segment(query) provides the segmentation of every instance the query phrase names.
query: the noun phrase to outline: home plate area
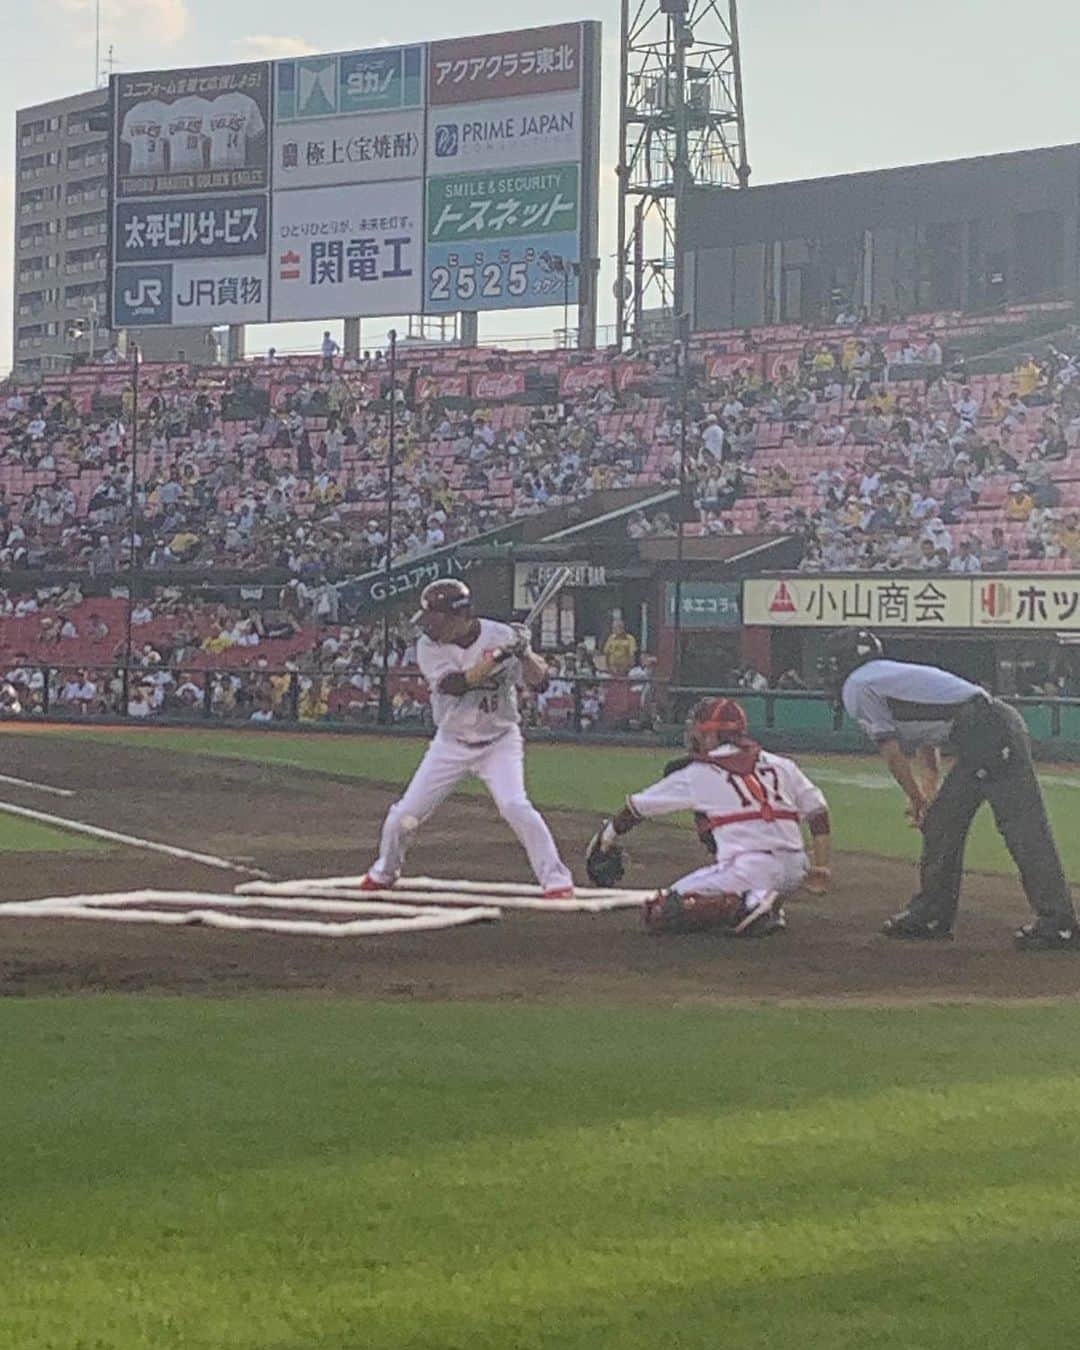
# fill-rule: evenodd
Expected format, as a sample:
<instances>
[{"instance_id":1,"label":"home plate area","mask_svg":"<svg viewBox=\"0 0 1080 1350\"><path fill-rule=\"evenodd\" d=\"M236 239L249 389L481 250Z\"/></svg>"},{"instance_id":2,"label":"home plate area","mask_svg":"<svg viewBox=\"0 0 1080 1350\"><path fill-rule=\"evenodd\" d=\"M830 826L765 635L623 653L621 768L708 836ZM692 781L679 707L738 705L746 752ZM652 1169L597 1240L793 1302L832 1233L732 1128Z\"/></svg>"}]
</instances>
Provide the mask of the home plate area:
<instances>
[{"instance_id":1,"label":"home plate area","mask_svg":"<svg viewBox=\"0 0 1080 1350\"><path fill-rule=\"evenodd\" d=\"M545 901L539 887L507 882L483 883L430 878L403 878L393 889L376 892L358 890L361 877L334 877L275 883L253 882L240 885L233 894L192 891L144 890L51 897L0 906L0 917L90 920L175 926L202 926L232 931L257 931L297 936L360 937L439 930L498 920L505 909L532 909L553 913L598 913L641 906L651 891L582 889L573 900Z\"/></svg>"}]
</instances>

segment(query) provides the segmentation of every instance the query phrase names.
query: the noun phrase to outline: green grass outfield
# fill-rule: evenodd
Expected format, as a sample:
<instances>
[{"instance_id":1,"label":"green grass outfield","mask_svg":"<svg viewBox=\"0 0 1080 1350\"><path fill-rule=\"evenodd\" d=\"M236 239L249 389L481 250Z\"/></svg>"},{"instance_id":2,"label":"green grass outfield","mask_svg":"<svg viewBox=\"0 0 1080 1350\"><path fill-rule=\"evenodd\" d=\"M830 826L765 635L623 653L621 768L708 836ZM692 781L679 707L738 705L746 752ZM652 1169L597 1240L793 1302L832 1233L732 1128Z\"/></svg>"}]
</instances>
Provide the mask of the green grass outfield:
<instances>
[{"instance_id":1,"label":"green grass outfield","mask_svg":"<svg viewBox=\"0 0 1080 1350\"><path fill-rule=\"evenodd\" d=\"M101 998L0 1003L0 1270L0 1347L4 1350L825 1350L1052 1350L1078 1343L1080 1192L1074 1181L1080 1090L1080 1007L572 1009L477 1005L389 1006L293 998L230 1001Z\"/></svg>"},{"instance_id":2,"label":"green grass outfield","mask_svg":"<svg viewBox=\"0 0 1080 1350\"><path fill-rule=\"evenodd\" d=\"M420 759L425 742L412 738L170 729L79 731L57 733L74 736L107 736L111 742L163 750L233 758L392 783L405 783ZM882 762L874 757L799 755L799 762L817 779L831 802L837 846L840 850L916 859L919 836L906 825L903 796ZM627 793L650 783L674 751L584 744L536 743L527 750L527 772L530 789L538 805L581 809L601 815L615 811ZM1080 884L1080 772L1057 766L1042 773L1048 807L1069 877ZM1010 873L1014 868L990 818L989 808L983 808L974 828L966 857L970 868ZM478 783L465 790L485 791Z\"/></svg>"}]
</instances>

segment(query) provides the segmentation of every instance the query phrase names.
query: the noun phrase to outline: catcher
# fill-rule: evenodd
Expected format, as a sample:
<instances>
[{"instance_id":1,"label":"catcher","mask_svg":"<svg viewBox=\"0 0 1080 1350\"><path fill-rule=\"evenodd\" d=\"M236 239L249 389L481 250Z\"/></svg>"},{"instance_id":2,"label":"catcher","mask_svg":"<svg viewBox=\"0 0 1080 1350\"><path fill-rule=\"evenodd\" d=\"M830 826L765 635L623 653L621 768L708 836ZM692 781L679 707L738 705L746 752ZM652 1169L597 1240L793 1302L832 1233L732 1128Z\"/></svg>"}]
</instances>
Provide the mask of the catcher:
<instances>
[{"instance_id":1,"label":"catcher","mask_svg":"<svg viewBox=\"0 0 1080 1350\"><path fill-rule=\"evenodd\" d=\"M687 729L688 757L670 762L662 780L628 798L624 808L601 827L588 846L585 865L591 881L598 886L616 886L625 872L625 854L619 839L646 818L692 810L702 839L714 860L659 892L644 904L643 923L649 933L719 929L730 937L761 938L781 931L787 926L781 899L802 887L814 894L825 894L830 878L831 832L826 797L792 760L764 751L748 735L744 709L732 699L718 698L703 700L692 710ZM808 824L813 861L807 857L800 823Z\"/></svg>"}]
</instances>

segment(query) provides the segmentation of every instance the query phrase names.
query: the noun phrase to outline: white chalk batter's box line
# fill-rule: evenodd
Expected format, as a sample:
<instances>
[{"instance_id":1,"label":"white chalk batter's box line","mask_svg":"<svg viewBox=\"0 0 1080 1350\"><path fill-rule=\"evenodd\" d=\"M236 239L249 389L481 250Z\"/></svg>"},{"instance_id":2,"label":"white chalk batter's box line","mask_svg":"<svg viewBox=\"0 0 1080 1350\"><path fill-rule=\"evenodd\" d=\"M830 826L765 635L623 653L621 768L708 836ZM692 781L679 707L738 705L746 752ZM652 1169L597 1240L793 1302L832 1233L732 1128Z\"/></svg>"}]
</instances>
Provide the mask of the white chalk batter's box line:
<instances>
[{"instance_id":1,"label":"white chalk batter's box line","mask_svg":"<svg viewBox=\"0 0 1080 1350\"><path fill-rule=\"evenodd\" d=\"M545 899L542 888L531 884L507 882L477 882L425 877L402 878L391 888L375 891L359 890L362 876L302 879L278 883L251 882L237 885L236 894L248 896L257 894L287 897L319 896L355 900L384 899L398 903L425 906L469 907L486 900L502 909L531 910L553 914L586 913L603 913L640 906L655 894L654 890L578 888L573 899L559 900Z\"/></svg>"},{"instance_id":2,"label":"white chalk batter's box line","mask_svg":"<svg viewBox=\"0 0 1080 1350\"><path fill-rule=\"evenodd\" d=\"M357 937L439 930L500 919L499 908L476 903L465 908L383 902L369 896L359 903L340 897L315 898L256 895L219 894L188 891L135 890L137 891L55 897L0 905L0 918L77 919L170 926L201 926L234 931L258 931L297 936ZM255 917L234 912L246 909L272 910L346 916L344 921ZM163 904L167 909L145 908Z\"/></svg>"}]
</instances>

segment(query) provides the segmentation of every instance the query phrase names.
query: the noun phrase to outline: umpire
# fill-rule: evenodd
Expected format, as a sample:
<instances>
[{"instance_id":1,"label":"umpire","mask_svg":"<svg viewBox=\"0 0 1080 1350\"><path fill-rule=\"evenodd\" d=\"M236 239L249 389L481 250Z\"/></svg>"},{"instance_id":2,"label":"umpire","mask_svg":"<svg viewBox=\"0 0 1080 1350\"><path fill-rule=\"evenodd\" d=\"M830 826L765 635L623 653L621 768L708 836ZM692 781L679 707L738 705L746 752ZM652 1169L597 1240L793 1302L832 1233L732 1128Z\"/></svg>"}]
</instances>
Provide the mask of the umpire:
<instances>
[{"instance_id":1,"label":"umpire","mask_svg":"<svg viewBox=\"0 0 1080 1350\"><path fill-rule=\"evenodd\" d=\"M826 691L872 738L910 802L908 816L923 833L919 891L905 910L887 920L882 931L897 939L950 939L961 887L965 841L975 815L984 800L990 803L996 825L1017 865L1026 896L1037 917L1015 932L1015 945L1022 950L1080 949L1080 930L1032 761L1026 724L1016 711L973 684L935 666L886 660L878 637L868 630L842 629L829 636L821 665ZM939 747L949 742L956 751L956 761L940 786Z\"/></svg>"}]
</instances>

